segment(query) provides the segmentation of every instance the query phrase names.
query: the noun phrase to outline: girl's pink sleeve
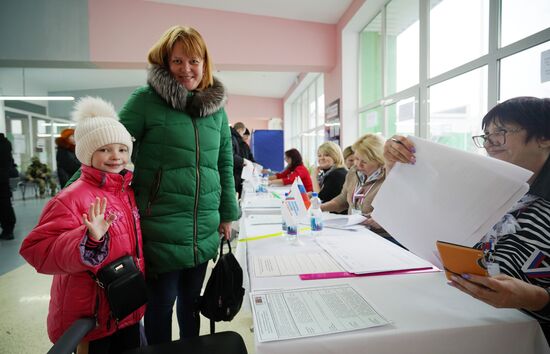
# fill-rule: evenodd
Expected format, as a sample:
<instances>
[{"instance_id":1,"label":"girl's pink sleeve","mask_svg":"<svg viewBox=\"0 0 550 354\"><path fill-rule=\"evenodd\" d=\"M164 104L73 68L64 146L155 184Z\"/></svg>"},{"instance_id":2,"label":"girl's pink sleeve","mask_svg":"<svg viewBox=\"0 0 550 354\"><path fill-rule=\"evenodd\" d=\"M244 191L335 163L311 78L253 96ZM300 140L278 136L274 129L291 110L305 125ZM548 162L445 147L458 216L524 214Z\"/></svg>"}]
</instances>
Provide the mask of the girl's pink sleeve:
<instances>
[{"instance_id":1,"label":"girl's pink sleeve","mask_svg":"<svg viewBox=\"0 0 550 354\"><path fill-rule=\"evenodd\" d=\"M57 198L51 200L44 209L39 220L38 224L23 241L20 251L21 256L39 272L46 274L63 274L80 272L92 268L83 261L80 246L85 241L86 233L86 228L81 220L81 216L77 215Z\"/></svg>"}]
</instances>

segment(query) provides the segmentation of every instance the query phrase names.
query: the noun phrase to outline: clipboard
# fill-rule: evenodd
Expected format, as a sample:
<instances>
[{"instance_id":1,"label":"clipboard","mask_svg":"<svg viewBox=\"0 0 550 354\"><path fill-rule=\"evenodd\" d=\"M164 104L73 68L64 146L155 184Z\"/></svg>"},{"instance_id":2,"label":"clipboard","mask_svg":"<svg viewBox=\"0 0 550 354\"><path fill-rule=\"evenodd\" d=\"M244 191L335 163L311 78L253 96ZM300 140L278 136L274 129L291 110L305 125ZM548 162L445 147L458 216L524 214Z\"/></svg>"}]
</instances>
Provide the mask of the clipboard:
<instances>
[{"instance_id":1,"label":"clipboard","mask_svg":"<svg viewBox=\"0 0 550 354\"><path fill-rule=\"evenodd\" d=\"M452 275L460 276L465 273L485 276L489 276L483 250L473 248L437 240L436 243L445 272L447 279L450 280Z\"/></svg>"}]
</instances>

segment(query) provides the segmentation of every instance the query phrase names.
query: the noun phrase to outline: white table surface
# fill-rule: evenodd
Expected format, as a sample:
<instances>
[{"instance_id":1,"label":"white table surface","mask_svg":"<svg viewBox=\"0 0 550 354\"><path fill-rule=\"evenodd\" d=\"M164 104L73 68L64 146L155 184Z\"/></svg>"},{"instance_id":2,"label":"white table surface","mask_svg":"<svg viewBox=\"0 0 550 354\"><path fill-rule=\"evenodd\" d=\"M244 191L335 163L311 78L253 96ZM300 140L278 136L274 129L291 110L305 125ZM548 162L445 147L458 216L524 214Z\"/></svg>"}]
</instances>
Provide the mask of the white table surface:
<instances>
[{"instance_id":1,"label":"white table surface","mask_svg":"<svg viewBox=\"0 0 550 354\"><path fill-rule=\"evenodd\" d=\"M256 354L351 353L471 353L490 354L517 353L550 353L545 337L536 320L515 309L496 309L449 286L443 272L401 275L373 276L303 281L297 276L269 277L256 278L250 266L252 255L272 255L319 251L320 247L308 235L300 237L304 245L300 247L292 246L282 237L271 237L238 243L236 254L245 274L245 287L247 292L262 289L297 288L349 283L361 293L381 314L393 323L387 326L337 334L281 341L260 343L256 340ZM281 230L279 225L249 225L244 214L240 224L240 240L253 236L276 233ZM324 229L323 233L345 235L346 231ZM242 310L251 311L248 298Z\"/></svg>"}]
</instances>

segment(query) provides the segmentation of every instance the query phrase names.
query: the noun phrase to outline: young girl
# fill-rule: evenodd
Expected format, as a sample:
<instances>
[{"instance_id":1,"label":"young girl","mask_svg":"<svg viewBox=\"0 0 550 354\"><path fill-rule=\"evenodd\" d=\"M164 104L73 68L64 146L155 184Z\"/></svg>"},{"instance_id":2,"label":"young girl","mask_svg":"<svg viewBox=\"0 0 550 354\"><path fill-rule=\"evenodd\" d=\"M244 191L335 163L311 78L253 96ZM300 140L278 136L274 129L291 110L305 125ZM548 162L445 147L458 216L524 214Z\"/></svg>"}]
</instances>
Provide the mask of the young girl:
<instances>
[{"instance_id":1,"label":"young girl","mask_svg":"<svg viewBox=\"0 0 550 354\"><path fill-rule=\"evenodd\" d=\"M37 225L22 243L20 254L40 273L53 274L47 326L49 338L55 343L67 328L77 319L85 317L96 317L96 326L79 345L76 353L119 353L139 346L139 322L144 312L144 306L117 322L111 317L109 306L103 290L92 279L90 271L95 274L105 265L125 255L131 255L139 269L143 272L144 267L139 219L133 192L129 187L133 173L125 169L132 152L132 137L120 122L112 105L98 98L86 97L77 102L72 118L78 121L75 133L77 159L82 163L80 178L56 195L45 207Z\"/></svg>"}]
</instances>

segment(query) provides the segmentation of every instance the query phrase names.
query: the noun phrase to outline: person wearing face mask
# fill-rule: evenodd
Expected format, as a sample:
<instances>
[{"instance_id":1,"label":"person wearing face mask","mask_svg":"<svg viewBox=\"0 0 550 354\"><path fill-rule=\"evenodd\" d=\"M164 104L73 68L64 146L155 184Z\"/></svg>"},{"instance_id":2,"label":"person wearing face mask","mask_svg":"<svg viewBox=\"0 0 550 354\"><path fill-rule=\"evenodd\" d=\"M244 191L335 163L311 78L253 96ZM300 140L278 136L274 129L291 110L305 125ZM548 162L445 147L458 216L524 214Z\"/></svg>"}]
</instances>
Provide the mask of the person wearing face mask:
<instances>
[{"instance_id":1,"label":"person wearing face mask","mask_svg":"<svg viewBox=\"0 0 550 354\"><path fill-rule=\"evenodd\" d=\"M313 186L313 192L318 192L318 195L322 202L327 202L331 200L335 197L340 194L346 177L347 171L343 163L343 158L341 150L339 146L333 142L325 142L319 146L317 153L318 164L316 168L313 170L311 178Z\"/></svg>"},{"instance_id":2,"label":"person wearing face mask","mask_svg":"<svg viewBox=\"0 0 550 354\"><path fill-rule=\"evenodd\" d=\"M331 200L321 205L322 211L337 212L348 209L348 214L360 214L367 217L365 224L374 232L395 242L380 225L377 224L370 216L373 210L372 202L385 179L386 175L385 162L383 154L384 141L382 137L374 134L368 133L359 138L352 146L354 152L355 164L353 168L348 172L344 185L340 194Z\"/></svg>"},{"instance_id":3,"label":"person wearing face mask","mask_svg":"<svg viewBox=\"0 0 550 354\"><path fill-rule=\"evenodd\" d=\"M121 121L135 139L137 153L134 157L135 173L133 184L140 213L145 256L147 260L147 277L149 300L145 316L145 332L149 345L171 341L172 309L177 298L177 316L180 338L198 337L200 327L199 300L208 262L217 256L220 233L228 240L231 232L231 222L239 218L233 173L232 139L224 106L227 98L224 86L213 75L212 61L202 36L192 27L174 26L167 30L148 52L149 63L147 85L135 90L119 114Z\"/></svg>"},{"instance_id":4,"label":"person wearing face mask","mask_svg":"<svg viewBox=\"0 0 550 354\"><path fill-rule=\"evenodd\" d=\"M495 307L514 308L525 310L538 320L548 340L550 336L550 278L548 274L550 249L550 98L541 99L533 97L517 97L498 104L489 111L482 120L483 135L473 137L474 143L480 148L484 148L489 156L524 168L534 172L529 181L530 189L474 247L492 250L492 255L502 274L491 277L486 277L467 274L453 276L451 285L468 294ZM412 142L401 136L395 136L385 143L384 152L389 167L399 163L414 163L416 159Z\"/></svg>"}]
</instances>

